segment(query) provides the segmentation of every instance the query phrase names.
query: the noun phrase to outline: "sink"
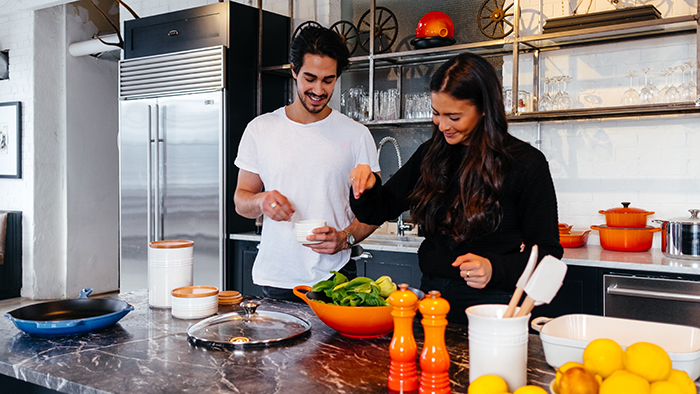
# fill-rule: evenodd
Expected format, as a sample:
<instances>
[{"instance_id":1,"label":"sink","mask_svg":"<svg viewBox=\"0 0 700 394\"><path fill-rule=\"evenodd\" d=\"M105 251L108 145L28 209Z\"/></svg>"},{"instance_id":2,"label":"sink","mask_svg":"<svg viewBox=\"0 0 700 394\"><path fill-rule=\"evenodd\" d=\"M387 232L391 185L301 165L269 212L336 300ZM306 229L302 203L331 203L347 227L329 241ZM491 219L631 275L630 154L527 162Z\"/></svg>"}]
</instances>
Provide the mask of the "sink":
<instances>
[{"instance_id":1,"label":"sink","mask_svg":"<svg viewBox=\"0 0 700 394\"><path fill-rule=\"evenodd\" d=\"M367 238L360 243L383 245L392 246L418 247L422 242L424 238L416 236L400 236L394 235L372 234Z\"/></svg>"}]
</instances>

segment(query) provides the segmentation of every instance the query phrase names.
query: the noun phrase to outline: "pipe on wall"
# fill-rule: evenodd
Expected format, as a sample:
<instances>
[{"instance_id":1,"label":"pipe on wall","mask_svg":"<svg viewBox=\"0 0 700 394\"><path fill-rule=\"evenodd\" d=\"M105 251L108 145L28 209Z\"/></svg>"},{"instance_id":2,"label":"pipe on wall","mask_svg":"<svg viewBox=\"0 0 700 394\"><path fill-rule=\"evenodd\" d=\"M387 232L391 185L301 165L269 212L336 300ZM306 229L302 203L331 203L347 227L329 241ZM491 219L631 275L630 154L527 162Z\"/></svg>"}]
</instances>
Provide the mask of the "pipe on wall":
<instances>
[{"instance_id":1,"label":"pipe on wall","mask_svg":"<svg viewBox=\"0 0 700 394\"><path fill-rule=\"evenodd\" d=\"M70 44L69 48L69 52L72 56L77 57L95 54L117 50L120 48L112 45L107 45L101 42L98 39L94 38L93 39L85 41ZM109 34L111 35L100 36L100 38L106 42L110 43L119 44L119 39L117 34Z\"/></svg>"}]
</instances>

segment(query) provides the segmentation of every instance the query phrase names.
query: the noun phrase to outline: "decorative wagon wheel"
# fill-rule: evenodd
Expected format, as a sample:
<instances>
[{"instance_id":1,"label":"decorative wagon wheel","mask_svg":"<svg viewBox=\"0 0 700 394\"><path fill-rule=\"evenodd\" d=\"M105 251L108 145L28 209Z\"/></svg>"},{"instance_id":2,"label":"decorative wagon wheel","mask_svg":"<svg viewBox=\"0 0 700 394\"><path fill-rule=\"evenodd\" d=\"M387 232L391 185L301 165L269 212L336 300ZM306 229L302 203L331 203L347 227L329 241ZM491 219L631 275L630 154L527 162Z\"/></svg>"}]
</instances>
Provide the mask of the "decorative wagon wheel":
<instances>
[{"instance_id":1,"label":"decorative wagon wheel","mask_svg":"<svg viewBox=\"0 0 700 394\"><path fill-rule=\"evenodd\" d=\"M306 21L302 23L294 30L294 32L292 36L292 40L297 36L300 31L306 28L311 26L318 27L322 27L322 25L317 22L313 21Z\"/></svg>"},{"instance_id":2,"label":"decorative wagon wheel","mask_svg":"<svg viewBox=\"0 0 700 394\"><path fill-rule=\"evenodd\" d=\"M350 22L342 20L333 24L330 29L337 33L341 38L345 44L351 56L356 49L359 37L357 28Z\"/></svg>"},{"instance_id":3,"label":"decorative wagon wheel","mask_svg":"<svg viewBox=\"0 0 700 394\"><path fill-rule=\"evenodd\" d=\"M486 0L481 6L477 16L479 28L483 34L490 38L497 39L503 38L513 32L513 24L505 18L514 16L513 12L508 13L514 5L512 1L506 6L507 0Z\"/></svg>"},{"instance_id":4,"label":"decorative wagon wheel","mask_svg":"<svg viewBox=\"0 0 700 394\"><path fill-rule=\"evenodd\" d=\"M374 53L383 53L390 49L395 41L398 34L398 23L395 15L388 9L384 7L375 7L375 22L372 28L370 25L369 16L371 9L365 12L358 23L358 28L360 45L366 52L370 52L369 44L370 38L370 32L374 31Z\"/></svg>"}]
</instances>

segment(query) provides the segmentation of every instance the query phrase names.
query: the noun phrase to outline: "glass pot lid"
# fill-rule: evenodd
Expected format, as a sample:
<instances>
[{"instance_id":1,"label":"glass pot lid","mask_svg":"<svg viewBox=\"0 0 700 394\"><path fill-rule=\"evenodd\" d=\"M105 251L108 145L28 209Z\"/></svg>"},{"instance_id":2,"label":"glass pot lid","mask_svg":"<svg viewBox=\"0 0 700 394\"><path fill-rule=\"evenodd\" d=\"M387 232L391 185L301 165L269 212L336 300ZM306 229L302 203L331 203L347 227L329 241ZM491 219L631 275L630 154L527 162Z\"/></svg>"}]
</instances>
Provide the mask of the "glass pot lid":
<instances>
[{"instance_id":1,"label":"glass pot lid","mask_svg":"<svg viewBox=\"0 0 700 394\"><path fill-rule=\"evenodd\" d=\"M287 340L303 334L310 330L311 326L309 322L291 314L271 311L256 311L260 303L256 301L248 301L241 304L244 312L234 312L210 317L195 324L187 330L188 339L196 345L236 348L259 345L267 345Z\"/></svg>"}]
</instances>

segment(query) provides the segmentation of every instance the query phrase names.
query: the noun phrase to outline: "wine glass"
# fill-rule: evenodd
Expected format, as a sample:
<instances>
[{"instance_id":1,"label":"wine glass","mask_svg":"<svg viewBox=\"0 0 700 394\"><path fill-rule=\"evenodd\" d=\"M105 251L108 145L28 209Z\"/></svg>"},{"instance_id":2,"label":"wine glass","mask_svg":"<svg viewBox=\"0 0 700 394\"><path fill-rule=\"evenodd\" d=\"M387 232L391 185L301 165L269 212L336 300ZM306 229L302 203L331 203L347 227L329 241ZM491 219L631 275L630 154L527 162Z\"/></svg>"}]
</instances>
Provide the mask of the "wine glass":
<instances>
[{"instance_id":1,"label":"wine glass","mask_svg":"<svg viewBox=\"0 0 700 394\"><path fill-rule=\"evenodd\" d=\"M562 95L561 87L562 81L562 77L560 76L555 76L557 77L552 77L552 83L553 81L552 89L553 93L552 106L552 110L558 110L563 109L559 107L560 103L559 97Z\"/></svg>"},{"instance_id":2,"label":"wine glass","mask_svg":"<svg viewBox=\"0 0 700 394\"><path fill-rule=\"evenodd\" d=\"M560 84L560 88L555 97L555 107L560 110L567 109L571 108L571 99L568 93L567 88L567 84L571 79L571 77L567 75L559 77L558 76Z\"/></svg>"},{"instance_id":3,"label":"wine glass","mask_svg":"<svg viewBox=\"0 0 700 394\"><path fill-rule=\"evenodd\" d=\"M549 91L550 84L551 82L551 78L543 78L543 93L539 101L538 106L539 111L547 111L552 109L553 102L552 101L552 96Z\"/></svg>"},{"instance_id":4,"label":"wine glass","mask_svg":"<svg viewBox=\"0 0 700 394\"><path fill-rule=\"evenodd\" d=\"M652 68L645 68L640 70L644 73L644 85L639 93L639 104L650 104L654 103L654 96L652 91L649 86L649 82L648 73Z\"/></svg>"},{"instance_id":5,"label":"wine glass","mask_svg":"<svg viewBox=\"0 0 700 394\"><path fill-rule=\"evenodd\" d=\"M678 90L680 94L680 100L685 102L690 101L695 101L696 84L693 82L691 66L690 62L685 62L681 67L683 71L683 82ZM690 78L686 82L686 74L690 74ZM685 72L688 71L688 73Z\"/></svg>"},{"instance_id":6,"label":"wine glass","mask_svg":"<svg viewBox=\"0 0 700 394\"><path fill-rule=\"evenodd\" d=\"M629 77L629 87L623 94L621 101L621 105L635 105L639 104L639 94L633 87L633 77L637 75L633 70L629 70L627 74Z\"/></svg>"},{"instance_id":7,"label":"wine glass","mask_svg":"<svg viewBox=\"0 0 700 394\"><path fill-rule=\"evenodd\" d=\"M675 67L671 67L668 69L671 76L671 82L668 86L665 93L665 103L671 103L678 102L682 99L679 91L675 84L675 71L679 68Z\"/></svg>"}]
</instances>

